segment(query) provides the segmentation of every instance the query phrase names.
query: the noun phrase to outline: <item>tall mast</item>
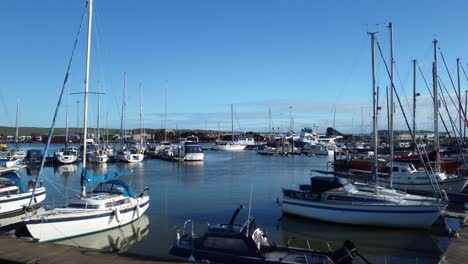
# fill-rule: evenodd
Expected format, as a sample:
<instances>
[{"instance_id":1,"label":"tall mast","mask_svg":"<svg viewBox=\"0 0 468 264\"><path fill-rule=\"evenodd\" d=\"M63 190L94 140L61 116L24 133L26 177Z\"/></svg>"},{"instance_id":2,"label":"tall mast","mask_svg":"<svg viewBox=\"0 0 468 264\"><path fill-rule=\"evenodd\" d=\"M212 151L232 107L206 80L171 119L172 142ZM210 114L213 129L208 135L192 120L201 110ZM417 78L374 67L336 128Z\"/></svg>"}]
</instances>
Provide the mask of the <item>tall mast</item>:
<instances>
[{"instance_id":1,"label":"tall mast","mask_svg":"<svg viewBox=\"0 0 468 264\"><path fill-rule=\"evenodd\" d=\"M412 128L414 137L416 138L416 98L418 94L416 92L416 65L417 61L415 60L411 61L413 62L413 124ZM416 146L414 146L414 149L416 149Z\"/></svg>"},{"instance_id":2,"label":"tall mast","mask_svg":"<svg viewBox=\"0 0 468 264\"><path fill-rule=\"evenodd\" d=\"M83 134L83 152L82 157L83 155L82 166L82 178L86 172L86 155L87 147L86 143L87 135L87 123L88 99L89 77L90 58L91 46L92 17L92 8L93 0L88 0L89 4L88 24L87 45L86 68L85 80L84 105L84 111ZM85 184L82 179L81 196L85 198L86 192Z\"/></svg>"},{"instance_id":3,"label":"tall mast","mask_svg":"<svg viewBox=\"0 0 468 264\"><path fill-rule=\"evenodd\" d=\"M69 93L71 82L69 82L67 86L67 96L66 113L66 119L65 136L65 147L66 147L69 141L68 139L69 129L69 101L70 93Z\"/></svg>"},{"instance_id":4,"label":"tall mast","mask_svg":"<svg viewBox=\"0 0 468 264\"><path fill-rule=\"evenodd\" d=\"M232 137L231 140L232 138L231 142L234 142L234 129L233 114L233 104L231 104L231 133L232 131L231 135Z\"/></svg>"},{"instance_id":5,"label":"tall mast","mask_svg":"<svg viewBox=\"0 0 468 264\"><path fill-rule=\"evenodd\" d=\"M168 85L168 81L166 80L165 92L165 96L164 117L164 141L167 141L167 101Z\"/></svg>"},{"instance_id":6,"label":"tall mast","mask_svg":"<svg viewBox=\"0 0 468 264\"><path fill-rule=\"evenodd\" d=\"M124 72L124 86L123 97L121 121L121 144L123 145L125 141L124 137L126 136L126 130L125 132L126 127L124 123L125 122L124 118L126 110L126 87L127 81L126 72Z\"/></svg>"},{"instance_id":7,"label":"tall mast","mask_svg":"<svg viewBox=\"0 0 468 264\"><path fill-rule=\"evenodd\" d=\"M106 112L106 144L108 144L109 132L108 126L109 116L108 112Z\"/></svg>"},{"instance_id":8,"label":"tall mast","mask_svg":"<svg viewBox=\"0 0 468 264\"><path fill-rule=\"evenodd\" d=\"M372 84L373 111L373 149L374 153L373 166L373 170L375 174L374 176L375 178L375 191L377 191L377 179L378 169L377 148L377 139L378 141L377 132L377 105L376 98L377 92L376 85L376 81L375 58L375 49L374 45L375 41L375 36L376 32L370 32L371 38L371 50L372 72Z\"/></svg>"},{"instance_id":9,"label":"tall mast","mask_svg":"<svg viewBox=\"0 0 468 264\"><path fill-rule=\"evenodd\" d=\"M100 81L98 81L98 101L97 118L97 143L99 146L100 142Z\"/></svg>"},{"instance_id":10,"label":"tall mast","mask_svg":"<svg viewBox=\"0 0 468 264\"><path fill-rule=\"evenodd\" d=\"M437 79L437 46L438 42L436 39L433 41L434 47L434 52L433 73L433 91L434 97L433 101L434 111L434 145L436 156L435 171L439 172L440 170L440 164L439 153L440 149L439 140L439 132L438 125L439 107L438 90Z\"/></svg>"},{"instance_id":11,"label":"tall mast","mask_svg":"<svg viewBox=\"0 0 468 264\"><path fill-rule=\"evenodd\" d=\"M389 177L390 181L389 183L391 189L392 187L393 182L392 177L393 166L394 150L394 130L393 126L394 120L393 121L394 107L394 66L393 43L393 26L391 22L389 23L390 37L390 78L391 86L390 93L389 112L390 110L389 117L389 147L390 161L389 166L390 164Z\"/></svg>"},{"instance_id":12,"label":"tall mast","mask_svg":"<svg viewBox=\"0 0 468 264\"><path fill-rule=\"evenodd\" d=\"M144 145L143 144L143 126L142 122L143 118L142 117L143 113L142 106L142 84L140 80L140 146Z\"/></svg>"},{"instance_id":13,"label":"tall mast","mask_svg":"<svg viewBox=\"0 0 468 264\"><path fill-rule=\"evenodd\" d=\"M459 132L461 137L462 129L462 109L463 111L462 103L461 94L460 71L460 60L461 59L457 58L457 71L458 89L458 94L459 110Z\"/></svg>"},{"instance_id":14,"label":"tall mast","mask_svg":"<svg viewBox=\"0 0 468 264\"><path fill-rule=\"evenodd\" d=\"M20 108L19 110L20 100L18 96L17 98L17 105L16 118L16 122L15 139L15 147L18 148L18 144L19 130L19 112Z\"/></svg>"}]
</instances>

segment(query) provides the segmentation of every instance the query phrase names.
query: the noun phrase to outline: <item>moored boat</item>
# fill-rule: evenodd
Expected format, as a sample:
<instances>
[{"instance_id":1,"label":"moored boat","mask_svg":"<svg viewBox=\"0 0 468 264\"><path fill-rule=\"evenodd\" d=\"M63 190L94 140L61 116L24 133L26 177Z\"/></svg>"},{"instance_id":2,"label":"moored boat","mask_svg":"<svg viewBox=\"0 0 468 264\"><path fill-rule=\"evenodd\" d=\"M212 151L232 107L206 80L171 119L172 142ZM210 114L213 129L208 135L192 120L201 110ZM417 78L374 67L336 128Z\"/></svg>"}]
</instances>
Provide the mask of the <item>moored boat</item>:
<instances>
[{"instance_id":1,"label":"moored boat","mask_svg":"<svg viewBox=\"0 0 468 264\"><path fill-rule=\"evenodd\" d=\"M192 229L185 233L185 227L191 220L186 221L184 225L184 234L177 234L177 240L171 248L169 254L186 259L198 261L208 261L218 263L336 263L352 263L356 254L359 255L353 243L349 241L345 241L342 247L333 251L323 252L310 249L292 247L288 245L284 246L277 245L269 242L265 233L256 225L253 217L249 217L243 225L235 224L235 220L243 205L234 212L229 224L208 225L208 230L205 234L199 237L194 236L192 221Z\"/></svg>"}]
</instances>

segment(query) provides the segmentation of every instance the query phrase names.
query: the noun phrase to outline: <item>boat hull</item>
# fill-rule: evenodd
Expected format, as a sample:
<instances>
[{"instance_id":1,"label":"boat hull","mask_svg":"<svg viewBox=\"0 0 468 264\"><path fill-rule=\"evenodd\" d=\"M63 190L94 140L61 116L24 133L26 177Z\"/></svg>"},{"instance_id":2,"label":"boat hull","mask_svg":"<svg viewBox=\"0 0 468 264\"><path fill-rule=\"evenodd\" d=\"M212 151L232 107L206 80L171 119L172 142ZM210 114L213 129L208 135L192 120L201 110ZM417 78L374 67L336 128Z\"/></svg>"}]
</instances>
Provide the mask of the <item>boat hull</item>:
<instances>
[{"instance_id":1,"label":"boat hull","mask_svg":"<svg viewBox=\"0 0 468 264\"><path fill-rule=\"evenodd\" d=\"M36 216L25 221L25 224L32 237L41 242L50 242L100 232L122 226L130 223L140 218L145 212L149 206L149 197L145 196L138 200L139 209L137 209L137 205L127 206L119 208L119 215L113 210L80 210L84 213L58 213L61 211L50 211L48 214Z\"/></svg>"},{"instance_id":2,"label":"boat hull","mask_svg":"<svg viewBox=\"0 0 468 264\"><path fill-rule=\"evenodd\" d=\"M440 212L436 204L432 207L415 205L407 206L393 206L371 205L352 205L332 204L310 201L305 201L284 197L281 206L283 213L330 222L345 224L372 226L378 226L398 228L418 228L429 229L439 216Z\"/></svg>"},{"instance_id":3,"label":"boat hull","mask_svg":"<svg viewBox=\"0 0 468 264\"><path fill-rule=\"evenodd\" d=\"M12 194L7 197L2 195L0 198L0 217L16 212L24 210L24 206L29 205L32 195L32 191L18 194ZM32 205L38 204L45 200L46 196L46 192L44 186L36 189Z\"/></svg>"},{"instance_id":4,"label":"boat hull","mask_svg":"<svg viewBox=\"0 0 468 264\"><path fill-rule=\"evenodd\" d=\"M394 179L392 182L392 188L393 188L405 191L427 193L434 193L434 187L429 181L419 182L414 181L410 182L404 182ZM447 193L460 193L465 187L468 183L468 178L461 178L449 179L444 181L438 182L439 188ZM385 187L390 187L390 183L388 179L383 179L379 178L379 185Z\"/></svg>"},{"instance_id":5,"label":"boat hull","mask_svg":"<svg viewBox=\"0 0 468 264\"><path fill-rule=\"evenodd\" d=\"M139 154L139 153L137 154L119 154L118 157L119 160L125 162L131 163L135 163L143 161L144 157L144 154Z\"/></svg>"},{"instance_id":6,"label":"boat hull","mask_svg":"<svg viewBox=\"0 0 468 264\"><path fill-rule=\"evenodd\" d=\"M186 153L184 159L186 161L203 161L204 159L204 153Z\"/></svg>"}]
</instances>

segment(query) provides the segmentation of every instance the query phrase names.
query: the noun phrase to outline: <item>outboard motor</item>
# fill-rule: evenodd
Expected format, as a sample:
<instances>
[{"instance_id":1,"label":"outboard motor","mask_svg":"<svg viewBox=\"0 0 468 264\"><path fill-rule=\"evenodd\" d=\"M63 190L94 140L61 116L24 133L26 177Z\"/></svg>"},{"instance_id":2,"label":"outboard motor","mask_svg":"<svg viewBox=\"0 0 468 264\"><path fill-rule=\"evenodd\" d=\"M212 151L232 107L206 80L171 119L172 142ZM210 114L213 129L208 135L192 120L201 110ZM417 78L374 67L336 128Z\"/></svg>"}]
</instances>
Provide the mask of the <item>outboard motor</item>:
<instances>
[{"instance_id":1,"label":"outboard motor","mask_svg":"<svg viewBox=\"0 0 468 264\"><path fill-rule=\"evenodd\" d=\"M352 264L355 256L356 250L355 244L348 240L346 240L341 248L338 249L332 252L331 257L331 258L335 264Z\"/></svg>"}]
</instances>

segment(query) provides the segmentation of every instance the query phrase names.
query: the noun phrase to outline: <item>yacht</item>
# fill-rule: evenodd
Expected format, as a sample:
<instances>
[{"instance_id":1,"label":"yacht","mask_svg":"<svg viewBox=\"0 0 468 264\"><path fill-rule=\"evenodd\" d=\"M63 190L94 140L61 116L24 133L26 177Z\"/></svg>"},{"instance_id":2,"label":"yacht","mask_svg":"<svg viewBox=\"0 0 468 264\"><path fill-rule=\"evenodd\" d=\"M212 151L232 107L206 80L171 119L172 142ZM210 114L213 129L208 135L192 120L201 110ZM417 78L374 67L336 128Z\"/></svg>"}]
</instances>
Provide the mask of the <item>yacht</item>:
<instances>
[{"instance_id":1,"label":"yacht","mask_svg":"<svg viewBox=\"0 0 468 264\"><path fill-rule=\"evenodd\" d=\"M132 144L130 143L125 145L117 152L117 156L118 160L125 162L131 163L135 163L143 161L144 157L144 151L139 148L136 144Z\"/></svg>"},{"instance_id":2,"label":"yacht","mask_svg":"<svg viewBox=\"0 0 468 264\"><path fill-rule=\"evenodd\" d=\"M368 191L360 190L343 178L333 177L316 176L311 178L311 184L304 184L294 185L288 188L283 188L283 199L279 204L284 213L330 222L346 224L375 226L401 228L416 228L427 229L431 227L446 206L437 201L422 201L417 199L411 200L400 196L379 191Z\"/></svg>"},{"instance_id":3,"label":"yacht","mask_svg":"<svg viewBox=\"0 0 468 264\"><path fill-rule=\"evenodd\" d=\"M77 161L78 155L78 148L76 147L64 147L66 148L62 148L55 152L54 153L53 158L54 156L54 161L59 163L62 164L69 164L74 163Z\"/></svg>"},{"instance_id":4,"label":"yacht","mask_svg":"<svg viewBox=\"0 0 468 264\"><path fill-rule=\"evenodd\" d=\"M174 154L177 156L183 158L184 161L203 161L204 159L204 154L202 149L200 145L199 144L199 138L196 136L192 135L182 140L180 144L175 149L177 153Z\"/></svg>"}]
</instances>

